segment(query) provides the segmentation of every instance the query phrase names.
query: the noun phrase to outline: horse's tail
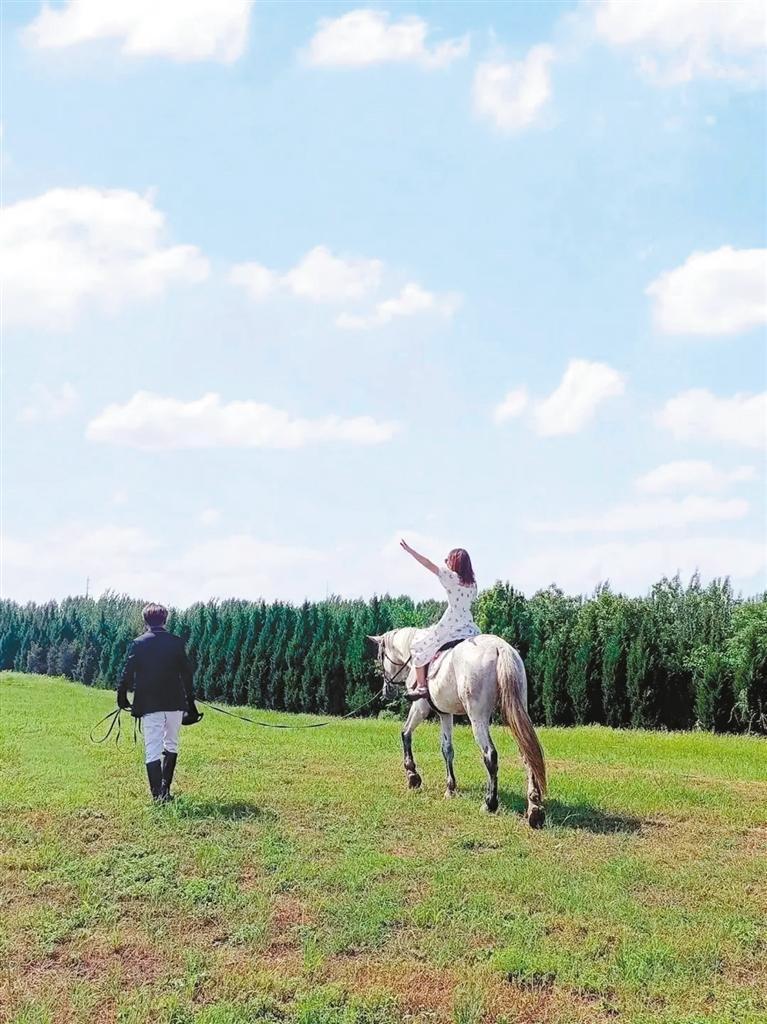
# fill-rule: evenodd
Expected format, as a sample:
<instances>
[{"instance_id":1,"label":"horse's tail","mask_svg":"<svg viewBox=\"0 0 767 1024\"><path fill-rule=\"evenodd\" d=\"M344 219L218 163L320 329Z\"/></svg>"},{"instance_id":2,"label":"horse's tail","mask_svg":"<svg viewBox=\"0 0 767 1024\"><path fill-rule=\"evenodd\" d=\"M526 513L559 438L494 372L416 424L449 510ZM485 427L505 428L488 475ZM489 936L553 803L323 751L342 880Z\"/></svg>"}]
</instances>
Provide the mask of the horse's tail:
<instances>
[{"instance_id":1,"label":"horse's tail","mask_svg":"<svg viewBox=\"0 0 767 1024\"><path fill-rule=\"evenodd\" d=\"M516 651L507 644L499 644L497 664L497 677L500 705L504 721L510 728L519 746L522 757L531 772L533 781L541 797L545 794L547 782L544 755L540 742L526 708L527 681L524 665L521 658Z\"/></svg>"}]
</instances>

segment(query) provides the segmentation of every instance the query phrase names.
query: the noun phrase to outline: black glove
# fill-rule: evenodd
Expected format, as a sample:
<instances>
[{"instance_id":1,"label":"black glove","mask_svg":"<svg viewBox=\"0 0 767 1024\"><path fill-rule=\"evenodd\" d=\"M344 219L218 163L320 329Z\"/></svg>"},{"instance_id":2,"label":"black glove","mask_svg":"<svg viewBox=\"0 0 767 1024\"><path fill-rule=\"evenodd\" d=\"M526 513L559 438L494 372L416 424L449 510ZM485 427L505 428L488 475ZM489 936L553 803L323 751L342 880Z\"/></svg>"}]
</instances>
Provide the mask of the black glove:
<instances>
[{"instance_id":1,"label":"black glove","mask_svg":"<svg viewBox=\"0 0 767 1024\"><path fill-rule=\"evenodd\" d=\"M117 693L117 701L118 707L122 710L131 710L131 705L128 699L127 695L127 691L120 689Z\"/></svg>"},{"instance_id":2,"label":"black glove","mask_svg":"<svg viewBox=\"0 0 767 1024\"><path fill-rule=\"evenodd\" d=\"M194 725L202 719L203 715L197 708L193 699L189 703L189 709L183 713L182 725Z\"/></svg>"}]
</instances>

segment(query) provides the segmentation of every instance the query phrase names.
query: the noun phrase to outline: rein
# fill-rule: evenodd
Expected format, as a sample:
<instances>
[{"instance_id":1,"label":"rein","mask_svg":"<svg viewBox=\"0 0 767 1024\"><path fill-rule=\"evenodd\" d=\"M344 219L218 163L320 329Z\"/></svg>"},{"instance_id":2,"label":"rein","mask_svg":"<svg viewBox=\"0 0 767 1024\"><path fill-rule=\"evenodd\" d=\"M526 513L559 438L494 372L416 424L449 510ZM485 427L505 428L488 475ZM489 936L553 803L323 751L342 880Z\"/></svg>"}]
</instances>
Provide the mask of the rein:
<instances>
[{"instance_id":1,"label":"rein","mask_svg":"<svg viewBox=\"0 0 767 1024\"><path fill-rule=\"evenodd\" d=\"M320 722L296 725L279 723L268 723L237 714L199 699L196 702L210 709L245 722L264 728L290 730L321 728L333 724L335 719ZM107 741L112 733L116 729L114 741L118 746L121 735L121 721L120 717L122 709L118 707L98 721L90 731L90 740L95 743L102 743ZM342 721L352 717L378 699L380 695L376 692L370 699L336 720ZM100 738L94 737L94 732L106 721L110 723L104 735ZM140 719L134 719L134 745L136 741L137 732L141 731Z\"/></svg>"},{"instance_id":2,"label":"rein","mask_svg":"<svg viewBox=\"0 0 767 1024\"><path fill-rule=\"evenodd\" d=\"M91 742L100 744L106 742L112 733L116 729L114 740L115 745L119 745L119 741L121 737L121 720L120 716L123 708L117 707L116 709L105 716L96 723L92 728L89 735ZM102 723L110 721L110 723L104 735L100 738L95 738L94 733ZM133 738L134 744L136 743L137 733L141 733L141 728L140 719L134 719Z\"/></svg>"},{"instance_id":3,"label":"rein","mask_svg":"<svg viewBox=\"0 0 767 1024\"><path fill-rule=\"evenodd\" d=\"M334 724L335 719L321 722L296 725L285 723L270 723L257 720L231 712L202 700L196 702L210 709L251 724L264 728L288 730L309 729L320 728ZM372 698L344 715L338 717L338 721L349 719L378 699L380 694L375 693Z\"/></svg>"}]
</instances>

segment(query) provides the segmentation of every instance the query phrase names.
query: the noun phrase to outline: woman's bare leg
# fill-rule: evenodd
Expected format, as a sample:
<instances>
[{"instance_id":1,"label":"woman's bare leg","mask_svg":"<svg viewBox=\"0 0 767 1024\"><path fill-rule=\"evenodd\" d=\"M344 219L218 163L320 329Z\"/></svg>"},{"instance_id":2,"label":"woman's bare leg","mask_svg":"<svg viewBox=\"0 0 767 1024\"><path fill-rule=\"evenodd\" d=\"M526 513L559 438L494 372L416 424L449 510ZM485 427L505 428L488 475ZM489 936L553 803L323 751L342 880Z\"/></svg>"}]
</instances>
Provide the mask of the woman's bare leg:
<instances>
[{"instance_id":1,"label":"woman's bare leg","mask_svg":"<svg viewBox=\"0 0 767 1024\"><path fill-rule=\"evenodd\" d=\"M406 691L405 696L407 700L417 700L427 696L428 691L427 684L427 673L428 665L416 666L416 685L414 689L410 691Z\"/></svg>"}]
</instances>

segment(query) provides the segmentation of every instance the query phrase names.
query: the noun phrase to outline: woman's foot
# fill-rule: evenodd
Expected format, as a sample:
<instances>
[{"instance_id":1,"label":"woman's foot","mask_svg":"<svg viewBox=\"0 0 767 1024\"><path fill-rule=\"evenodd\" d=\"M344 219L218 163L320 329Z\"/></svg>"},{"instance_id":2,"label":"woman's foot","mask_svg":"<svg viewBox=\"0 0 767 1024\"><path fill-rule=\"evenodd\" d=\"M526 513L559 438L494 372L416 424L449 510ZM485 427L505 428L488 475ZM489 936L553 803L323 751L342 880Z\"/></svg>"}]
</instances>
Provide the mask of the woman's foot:
<instances>
[{"instance_id":1,"label":"woman's foot","mask_svg":"<svg viewBox=\"0 0 767 1024\"><path fill-rule=\"evenodd\" d=\"M421 687L419 686L412 690L405 691L404 695L406 700L413 702L417 700L428 698L429 694L428 687L425 686Z\"/></svg>"}]
</instances>

